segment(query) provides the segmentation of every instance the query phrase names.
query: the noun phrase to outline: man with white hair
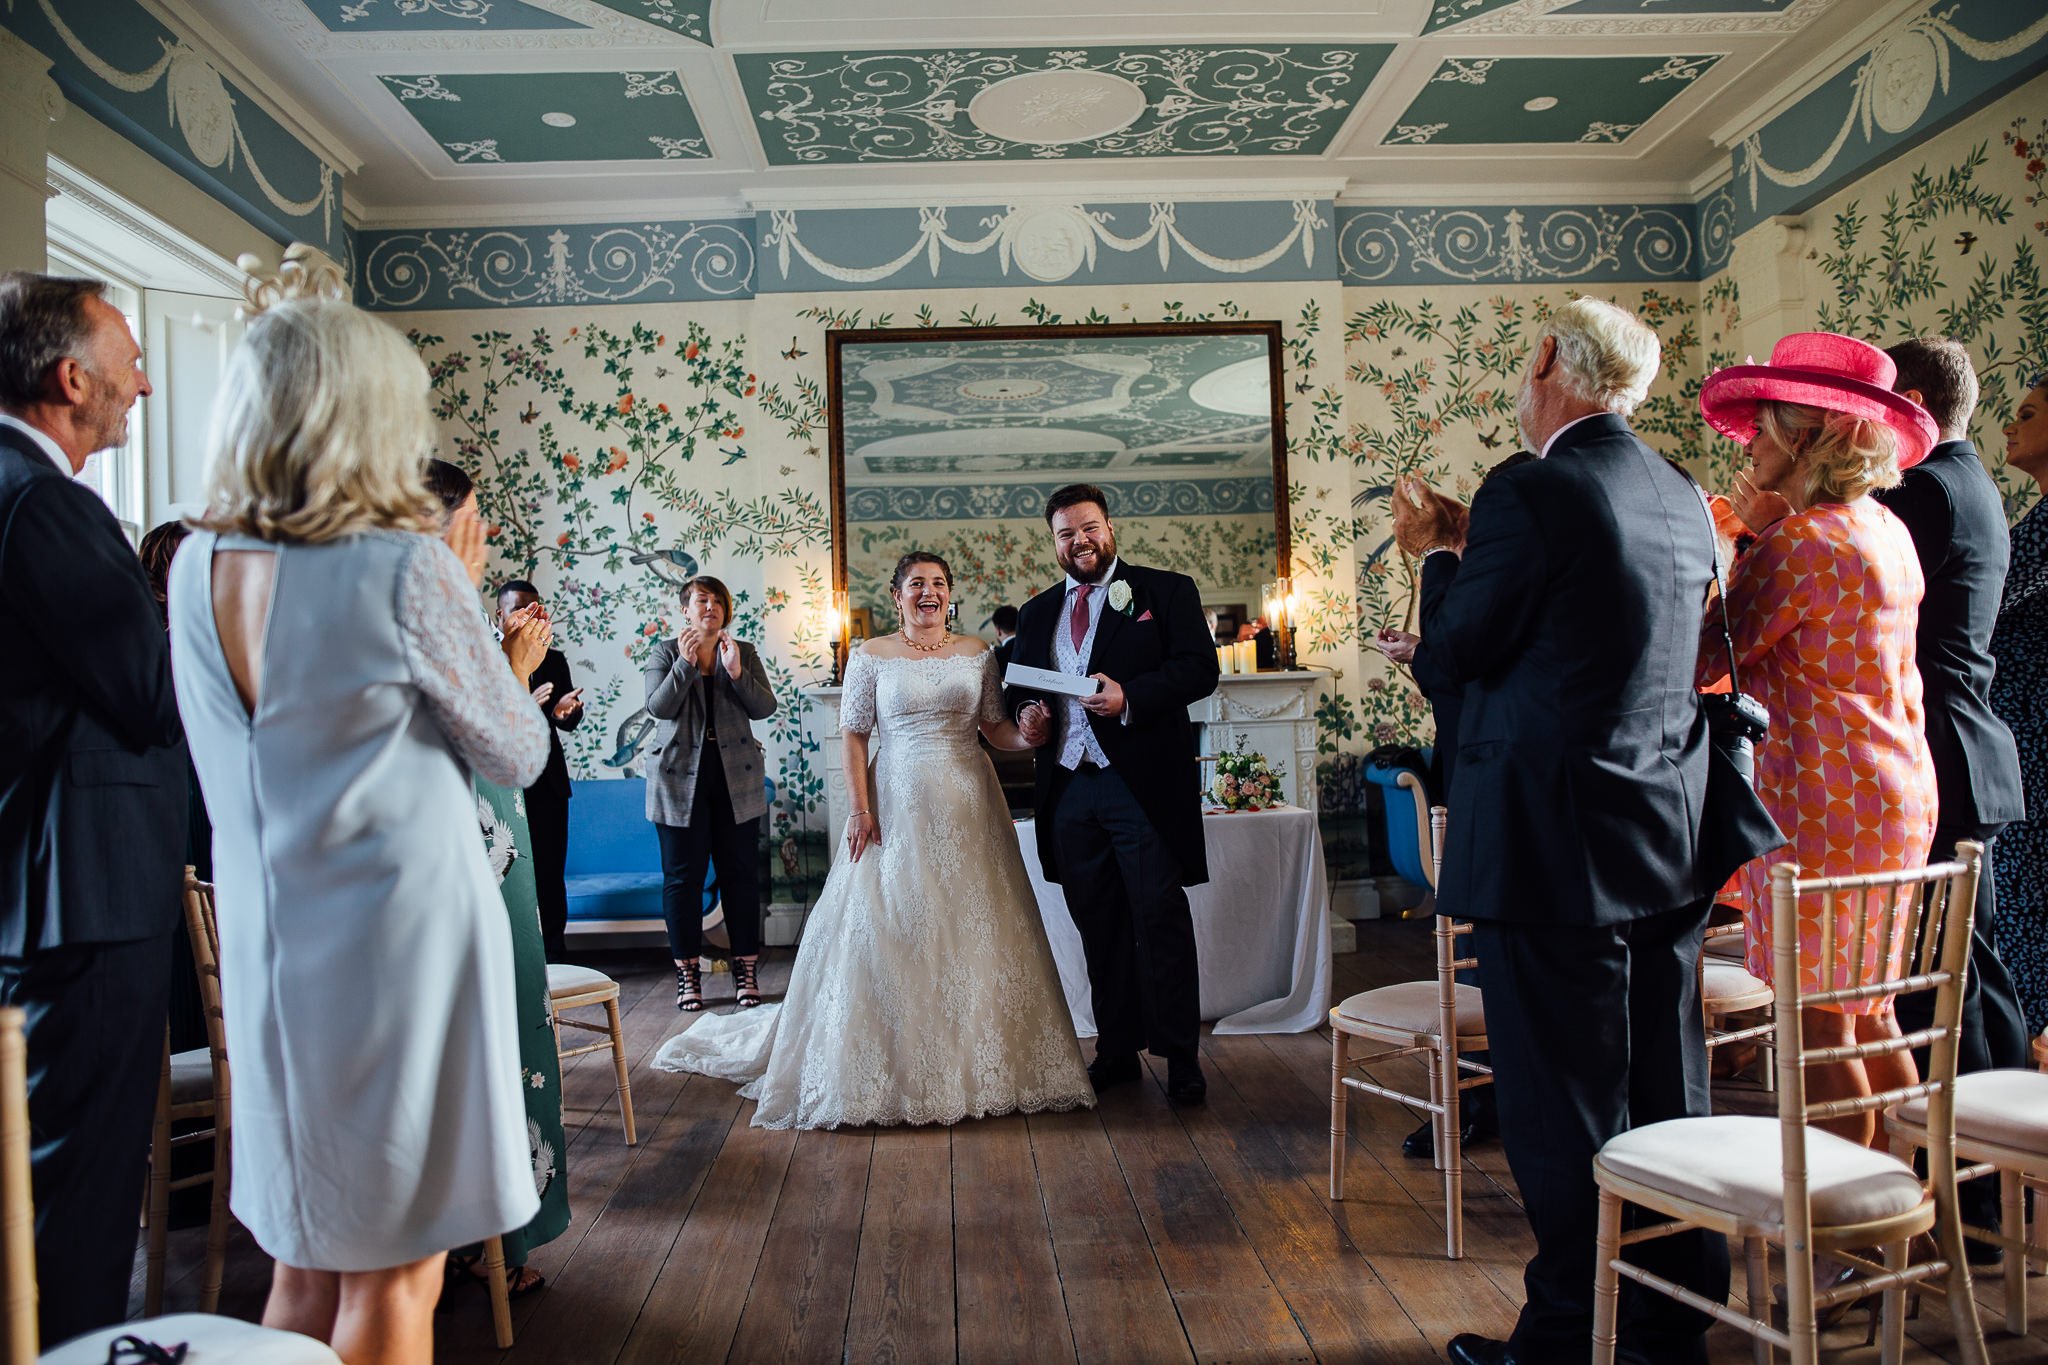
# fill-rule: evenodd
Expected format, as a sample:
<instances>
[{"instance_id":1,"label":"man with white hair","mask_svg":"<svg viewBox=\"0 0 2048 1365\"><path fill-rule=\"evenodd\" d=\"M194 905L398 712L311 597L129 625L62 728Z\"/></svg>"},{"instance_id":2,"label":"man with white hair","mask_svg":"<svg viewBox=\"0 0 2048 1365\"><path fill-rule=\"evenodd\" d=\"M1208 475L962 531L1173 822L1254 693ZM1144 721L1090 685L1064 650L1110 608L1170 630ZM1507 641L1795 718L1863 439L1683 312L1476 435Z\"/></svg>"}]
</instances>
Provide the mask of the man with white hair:
<instances>
[{"instance_id":1,"label":"man with white hair","mask_svg":"<svg viewBox=\"0 0 2048 1365\"><path fill-rule=\"evenodd\" d=\"M1714 542L1705 506L1690 480L1632 432L1626 420L1658 373L1659 340L1627 310L1584 297L1559 308L1540 332L1518 402L1525 443L1542 457L1488 479L1469 510L1407 479L1394 495L1396 538L1422 561L1421 639L1415 664L1463 685L1463 710L1440 891L1442 911L1472 920L1504 1147L1538 1245L1524 1275L1528 1299L1510 1342L1460 1334L1448 1346L1457 1365L1585 1361L1590 1345L1597 1203L1591 1160L1606 1140L1636 1125L1709 1113L1709 1086L1696 969L1711 895L1737 864L1770 848L1768 819L1742 839L1702 841L1710 740L1694 685L1703 604L1713 573ZM1656 1294L1624 1301L1623 1355L1663 1363L1704 1362L1706 1317ZM1729 1267L1724 1239L1694 1232L1644 1244L1634 1258L1717 1302L1726 1300Z\"/></svg>"}]
</instances>

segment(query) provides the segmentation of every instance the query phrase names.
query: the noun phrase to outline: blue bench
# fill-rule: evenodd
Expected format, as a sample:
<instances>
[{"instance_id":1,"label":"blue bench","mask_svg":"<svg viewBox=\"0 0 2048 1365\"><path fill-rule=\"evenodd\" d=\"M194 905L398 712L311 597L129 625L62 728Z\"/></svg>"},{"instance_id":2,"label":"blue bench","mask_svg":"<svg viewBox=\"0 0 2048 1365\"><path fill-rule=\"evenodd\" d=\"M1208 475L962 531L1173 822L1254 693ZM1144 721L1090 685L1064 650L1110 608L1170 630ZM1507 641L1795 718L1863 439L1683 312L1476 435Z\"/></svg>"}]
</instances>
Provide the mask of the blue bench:
<instances>
[{"instance_id":1,"label":"blue bench","mask_svg":"<svg viewBox=\"0 0 2048 1365\"><path fill-rule=\"evenodd\" d=\"M1365 774L1368 781L1381 788L1384 803L1387 853L1397 875L1418 886L1429 887L1435 882L1424 862L1431 842L1429 814L1430 796L1423 773L1409 768L1368 765Z\"/></svg>"},{"instance_id":2,"label":"blue bench","mask_svg":"<svg viewBox=\"0 0 2048 1365\"><path fill-rule=\"evenodd\" d=\"M646 815L645 778L573 780L565 870L569 929L602 930L657 927L664 923L661 901L662 875L658 839ZM703 905L708 928L715 924L718 890L715 876L707 874ZM767 785L768 801L775 800L772 780Z\"/></svg>"}]
</instances>

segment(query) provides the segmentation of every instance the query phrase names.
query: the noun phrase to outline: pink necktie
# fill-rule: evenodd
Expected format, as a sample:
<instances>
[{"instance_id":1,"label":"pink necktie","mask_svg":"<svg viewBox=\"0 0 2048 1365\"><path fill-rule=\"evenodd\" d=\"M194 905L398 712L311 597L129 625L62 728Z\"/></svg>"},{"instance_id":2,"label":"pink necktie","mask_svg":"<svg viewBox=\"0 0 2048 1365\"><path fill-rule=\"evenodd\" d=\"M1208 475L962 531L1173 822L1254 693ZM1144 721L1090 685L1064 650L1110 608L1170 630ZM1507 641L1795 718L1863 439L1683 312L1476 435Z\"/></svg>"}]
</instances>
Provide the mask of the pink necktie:
<instances>
[{"instance_id":1,"label":"pink necktie","mask_svg":"<svg viewBox=\"0 0 2048 1365\"><path fill-rule=\"evenodd\" d=\"M1075 600L1070 619L1070 638L1077 653L1081 649L1088 634L1089 616L1086 602L1093 585L1081 584L1076 587Z\"/></svg>"}]
</instances>

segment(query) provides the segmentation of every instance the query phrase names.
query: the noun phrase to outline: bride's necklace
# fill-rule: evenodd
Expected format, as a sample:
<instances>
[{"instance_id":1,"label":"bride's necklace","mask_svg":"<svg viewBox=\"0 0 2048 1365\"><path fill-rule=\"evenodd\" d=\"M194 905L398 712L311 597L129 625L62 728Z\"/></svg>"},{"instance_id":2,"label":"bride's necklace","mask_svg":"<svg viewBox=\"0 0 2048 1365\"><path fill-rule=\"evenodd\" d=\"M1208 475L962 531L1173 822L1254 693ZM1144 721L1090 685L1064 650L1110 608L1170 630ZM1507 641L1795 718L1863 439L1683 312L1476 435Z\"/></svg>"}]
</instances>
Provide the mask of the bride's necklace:
<instances>
[{"instance_id":1,"label":"bride's necklace","mask_svg":"<svg viewBox=\"0 0 2048 1365\"><path fill-rule=\"evenodd\" d=\"M941 640L934 644L925 644L913 639L905 629L899 629L899 635L912 649L925 653L936 653L948 647L954 638L949 628L945 630Z\"/></svg>"}]
</instances>

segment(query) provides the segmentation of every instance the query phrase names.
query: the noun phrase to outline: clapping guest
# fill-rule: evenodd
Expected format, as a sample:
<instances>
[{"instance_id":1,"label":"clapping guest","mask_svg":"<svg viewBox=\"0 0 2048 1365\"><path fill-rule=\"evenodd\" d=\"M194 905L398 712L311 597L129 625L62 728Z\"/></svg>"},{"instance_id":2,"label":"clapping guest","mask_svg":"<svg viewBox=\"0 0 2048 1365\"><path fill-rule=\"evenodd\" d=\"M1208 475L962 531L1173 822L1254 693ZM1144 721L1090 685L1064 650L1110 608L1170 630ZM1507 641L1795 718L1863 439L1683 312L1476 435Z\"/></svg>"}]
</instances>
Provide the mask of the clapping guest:
<instances>
[{"instance_id":1,"label":"clapping guest","mask_svg":"<svg viewBox=\"0 0 2048 1365\"><path fill-rule=\"evenodd\" d=\"M280 278L251 287L254 316L232 358L217 404L209 504L173 568L169 602L179 701L214 821L225 1029L236 1072L233 1213L277 1263L264 1322L328 1340L346 1362L427 1362L445 1249L526 1225L538 1208L522 1110L512 955L504 907L483 847L469 772L523 787L544 765L548 730L485 627L465 564L436 536L442 512L423 484L422 464L433 435L426 368L400 333L348 304L338 269L295 246ZM481 529L457 535L469 558L481 561Z\"/></svg>"},{"instance_id":2,"label":"clapping guest","mask_svg":"<svg viewBox=\"0 0 2048 1365\"><path fill-rule=\"evenodd\" d=\"M1998 904L1997 949L2013 976L2028 1030L2037 1035L2048 1028L2048 514L2038 500L2011 531L2009 569L1990 647L1997 665L1989 702L2017 741L2026 815L2007 826L1999 841L1993 866ZM2004 431L2006 465L2028 476L2048 492L2048 376L2035 377Z\"/></svg>"},{"instance_id":3,"label":"clapping guest","mask_svg":"<svg viewBox=\"0 0 2048 1365\"><path fill-rule=\"evenodd\" d=\"M551 647L528 679L530 691L551 728L549 761L540 778L525 791L525 807L532 834L533 869L546 957L551 961L565 961L567 908L565 873L569 823L569 800L573 793L560 734L574 730L585 716L581 689L575 687L566 655ZM497 595L497 619L501 630L521 612L538 613L545 621L547 613L534 583L515 578L500 585Z\"/></svg>"},{"instance_id":4,"label":"clapping guest","mask_svg":"<svg viewBox=\"0 0 2048 1365\"><path fill-rule=\"evenodd\" d=\"M185 759L164 636L134 551L104 501L74 479L93 453L125 442L131 407L150 390L134 337L98 281L9 272L0 275L0 639L6 640L6 684L0 692L0 1004L26 1009L36 1263L41 1337L53 1343L124 1318L161 1047L186 828Z\"/></svg>"},{"instance_id":5,"label":"clapping guest","mask_svg":"<svg viewBox=\"0 0 2048 1365\"><path fill-rule=\"evenodd\" d=\"M757 974L760 946L759 859L766 806L764 756L750 723L772 715L778 703L756 650L729 631L733 599L720 579L700 575L680 589L684 621L676 638L658 641L645 665L646 709L658 722L647 789L647 813L656 827L663 870L663 907L677 978L677 1009L688 1013L703 1009L700 964L704 889L707 871L715 872L731 947L738 1004L745 1009L762 1003Z\"/></svg>"},{"instance_id":6,"label":"clapping guest","mask_svg":"<svg viewBox=\"0 0 2048 1365\"><path fill-rule=\"evenodd\" d=\"M1750 466L1738 477L1734 508L1757 538L1735 561L1726 586L1740 686L1769 708L1771 729L1756 755L1756 786L1805 876L1854 876L1924 867L1932 845L1937 805L1936 775L1927 743L1916 637L1924 580L1912 535L1871 493L1899 485L1901 473L1927 457L1937 425L1920 406L1891 392L1896 366L1882 351L1862 341L1830 333L1804 333L1781 339L1768 364L1727 367L1707 379L1699 403L1714 429L1746 443ZM1800 1021L1809 1046L1822 1049L1899 1036L1890 996L1808 1008ZM1874 915L1862 943L1843 931L1832 961L1802 960L1802 993L1846 985L1853 963L1882 962L1894 976L1913 917L1899 914L1889 942L1881 941L1883 917ZM1918 1072L1909 1053L1900 1052L1811 1068L1806 1085L1815 1103L1913 1083ZM1770 866L1787 859L1775 850L1746 865L1741 882L1749 971L1768 982L1774 976ZM1707 612L1698 679L1704 686L1728 675L1719 608ZM1866 1146L1883 1141L1876 1115L1862 1112L1818 1125ZM1813 916L1812 944L1820 943L1819 908L1801 905L1802 922Z\"/></svg>"}]
</instances>

